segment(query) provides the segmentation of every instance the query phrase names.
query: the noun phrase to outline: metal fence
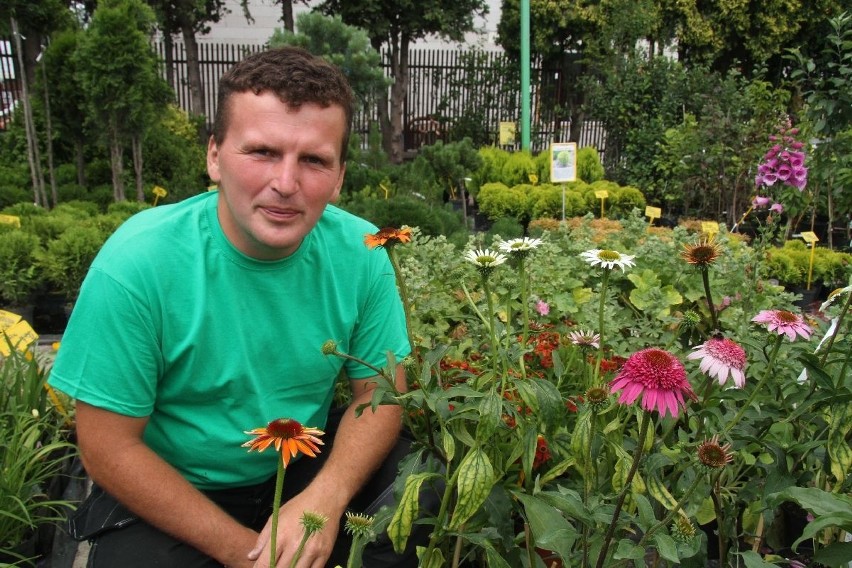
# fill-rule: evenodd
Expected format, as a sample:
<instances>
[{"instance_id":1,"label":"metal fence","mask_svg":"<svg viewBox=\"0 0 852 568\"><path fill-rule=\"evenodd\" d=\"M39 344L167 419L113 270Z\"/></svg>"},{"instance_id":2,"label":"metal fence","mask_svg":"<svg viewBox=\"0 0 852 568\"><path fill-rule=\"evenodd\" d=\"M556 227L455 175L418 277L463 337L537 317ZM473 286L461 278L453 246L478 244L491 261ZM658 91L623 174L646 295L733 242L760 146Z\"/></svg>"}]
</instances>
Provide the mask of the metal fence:
<instances>
[{"instance_id":1,"label":"metal fence","mask_svg":"<svg viewBox=\"0 0 852 568\"><path fill-rule=\"evenodd\" d=\"M452 140L469 134L480 144L499 143L500 122L517 123L520 119L520 92L517 66L500 51L433 49L413 48L409 54L410 83L404 105L403 127L405 149L409 151L438 140ZM246 55L264 48L263 44L248 44L199 42L199 63L204 93L204 115L212 119L215 110L218 80L227 69ZM570 123L556 119L554 109L544 102L542 85L553 78L554 73L533 64L531 71L531 150L536 151L546 149L551 142L567 141ZM5 123L21 94L20 76L10 42L0 37L0 129ZM188 109L190 96L185 45L181 42L174 42L172 56L176 102L183 108ZM606 135L601 123L587 120L580 134L579 146L594 146L603 155L605 151ZM379 118L375 105L367 105L354 116L353 130L364 135ZM165 60L165 46L161 40L152 45L160 58ZM386 53L382 55L382 64L387 74L391 66ZM520 140L505 146L509 149L518 149Z\"/></svg>"}]
</instances>

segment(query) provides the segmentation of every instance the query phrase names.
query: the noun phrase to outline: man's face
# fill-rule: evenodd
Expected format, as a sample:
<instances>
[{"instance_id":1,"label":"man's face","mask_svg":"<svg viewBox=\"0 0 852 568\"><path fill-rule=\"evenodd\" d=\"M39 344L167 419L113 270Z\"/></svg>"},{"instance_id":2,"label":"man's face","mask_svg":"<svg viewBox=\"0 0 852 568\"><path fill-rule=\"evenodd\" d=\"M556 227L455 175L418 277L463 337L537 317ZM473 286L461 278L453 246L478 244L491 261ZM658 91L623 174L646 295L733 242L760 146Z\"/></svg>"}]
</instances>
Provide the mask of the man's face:
<instances>
[{"instance_id":1,"label":"man's face","mask_svg":"<svg viewBox=\"0 0 852 568\"><path fill-rule=\"evenodd\" d=\"M315 104L304 104L296 110L281 102L275 94L245 92L230 96L228 126L220 146L211 138L208 146L207 163L209 177L218 184L220 193L218 215L223 231L233 245L246 255L263 260L274 260L286 257L296 251L304 238L315 225L327 204L338 197L345 173L345 165L341 163L341 147L345 129L345 112L337 105L324 108Z\"/></svg>"}]
</instances>

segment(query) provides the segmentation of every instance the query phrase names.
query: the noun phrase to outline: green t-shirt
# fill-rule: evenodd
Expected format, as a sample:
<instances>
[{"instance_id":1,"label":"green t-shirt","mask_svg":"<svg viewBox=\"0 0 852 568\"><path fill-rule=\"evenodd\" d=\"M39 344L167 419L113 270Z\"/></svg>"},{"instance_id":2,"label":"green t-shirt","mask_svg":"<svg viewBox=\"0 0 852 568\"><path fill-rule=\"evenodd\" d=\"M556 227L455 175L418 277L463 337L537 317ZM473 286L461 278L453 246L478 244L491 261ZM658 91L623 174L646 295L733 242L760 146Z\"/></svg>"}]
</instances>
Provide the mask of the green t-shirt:
<instances>
[{"instance_id":1,"label":"green t-shirt","mask_svg":"<svg viewBox=\"0 0 852 568\"><path fill-rule=\"evenodd\" d=\"M125 415L150 418L143 436L147 444L201 490L258 484L276 472L276 452L250 453L240 445L252 438L244 432L278 418L292 417L307 426L324 427L335 383L342 370L353 380L376 375L365 366L321 353L323 342L334 340L340 350L382 368L389 350L400 359L409 353L403 312L392 267L384 249L367 249L363 235L377 231L374 226L331 205L294 255L279 261L259 261L243 255L228 242L217 220L218 192L211 192L171 205L145 210L126 221L108 240L91 266L69 322L48 381L52 386L83 402Z\"/></svg>"}]
</instances>

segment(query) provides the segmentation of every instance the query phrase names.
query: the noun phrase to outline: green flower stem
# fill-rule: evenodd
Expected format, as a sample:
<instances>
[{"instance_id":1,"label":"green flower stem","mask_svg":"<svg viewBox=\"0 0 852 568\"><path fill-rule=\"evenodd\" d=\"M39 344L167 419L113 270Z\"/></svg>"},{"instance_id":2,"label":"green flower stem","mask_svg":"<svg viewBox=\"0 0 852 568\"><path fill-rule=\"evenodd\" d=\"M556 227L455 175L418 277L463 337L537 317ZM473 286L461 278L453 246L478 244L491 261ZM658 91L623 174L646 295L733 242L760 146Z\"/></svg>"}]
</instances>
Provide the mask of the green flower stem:
<instances>
[{"instance_id":1,"label":"green flower stem","mask_svg":"<svg viewBox=\"0 0 852 568\"><path fill-rule=\"evenodd\" d=\"M717 520L717 532L720 566L727 566L727 552L728 548L721 503L719 499L719 492L718 483L721 473L717 476L710 494Z\"/></svg>"},{"instance_id":2,"label":"green flower stem","mask_svg":"<svg viewBox=\"0 0 852 568\"><path fill-rule=\"evenodd\" d=\"M723 436L732 430L735 425L740 421L747 410L753 402L759 391L761 391L770 376L771 376L774 366L784 335L780 334L776 336L775 343L768 359L767 367L763 376L756 385L746 402L740 409L731 421L726 424L721 434Z\"/></svg>"},{"instance_id":3,"label":"green flower stem","mask_svg":"<svg viewBox=\"0 0 852 568\"><path fill-rule=\"evenodd\" d=\"M436 519L435 530L433 531L425 553L421 558L430 558L433 551L444 534L441 528L446 526L447 509L452 496L452 492L456 484L459 470L457 468L452 474L448 482L446 483L444 493L442 497L440 507ZM447 472L450 468L449 462L447 465Z\"/></svg>"},{"instance_id":4,"label":"green flower stem","mask_svg":"<svg viewBox=\"0 0 852 568\"><path fill-rule=\"evenodd\" d=\"M289 568L295 568L297 563L303 552L307 541L310 537L312 533L304 529L302 537L296 552L290 563ZM271 563L270 566L274 566Z\"/></svg>"},{"instance_id":5,"label":"green flower stem","mask_svg":"<svg viewBox=\"0 0 852 568\"><path fill-rule=\"evenodd\" d=\"M713 330L720 330L717 313L716 312L714 303L712 299L709 277L708 266L702 266L701 271L704 288L713 327Z\"/></svg>"},{"instance_id":6,"label":"green flower stem","mask_svg":"<svg viewBox=\"0 0 852 568\"><path fill-rule=\"evenodd\" d=\"M592 488L593 463L592 462L592 446L596 431L597 421L597 412L591 412L590 421L590 431L589 442L585 450L584 477L584 504L587 508ZM583 530L583 567L587 566L588 562L589 546L589 527L586 525ZM597 478L597 471L595 468L595 478Z\"/></svg>"},{"instance_id":7,"label":"green flower stem","mask_svg":"<svg viewBox=\"0 0 852 568\"><path fill-rule=\"evenodd\" d=\"M411 311L407 286L405 280L402 276L401 268L394 247L387 248L389 258L393 267L404 310L404 314L408 339L411 351L412 358L415 366L414 381L419 384L422 370L420 364L420 360L416 352L416 343L414 339Z\"/></svg>"},{"instance_id":8,"label":"green flower stem","mask_svg":"<svg viewBox=\"0 0 852 568\"><path fill-rule=\"evenodd\" d=\"M494 372L501 376L501 395L505 393L507 379L506 364L503 365L503 372L500 372L500 350L496 334L496 328L494 303L487 277L481 276L483 291L486 297L488 310L487 325L490 341L493 360Z\"/></svg>"},{"instance_id":9,"label":"green flower stem","mask_svg":"<svg viewBox=\"0 0 852 568\"><path fill-rule=\"evenodd\" d=\"M830 337L826 346L820 362L822 367L824 366L828 356L832 349L833 344L837 336L841 331L843 321L846 315L850 310L850 306L852 306L852 292L849 292L843 309L840 314L835 330L835 333Z\"/></svg>"},{"instance_id":10,"label":"green flower stem","mask_svg":"<svg viewBox=\"0 0 852 568\"><path fill-rule=\"evenodd\" d=\"M650 538L655 533L661 528L669 525L672 520L679 510L682 510L685 504L700 484L702 477L697 475L684 494L676 504L667 514L663 519L648 529L642 537L637 545L640 547L646 544Z\"/></svg>"},{"instance_id":11,"label":"green flower stem","mask_svg":"<svg viewBox=\"0 0 852 568\"><path fill-rule=\"evenodd\" d=\"M524 528L525 540L529 563L530 566L536 566L534 554L535 550L535 546L532 537L531 531L528 523L524 522Z\"/></svg>"},{"instance_id":12,"label":"green flower stem","mask_svg":"<svg viewBox=\"0 0 852 568\"><path fill-rule=\"evenodd\" d=\"M269 567L276 566L277 560L277 532L284 479L286 471L284 464L283 455L279 452L274 498L273 499L270 541L270 558Z\"/></svg>"},{"instance_id":13,"label":"green flower stem","mask_svg":"<svg viewBox=\"0 0 852 568\"><path fill-rule=\"evenodd\" d=\"M527 277L525 267L525 261L522 255L518 260L520 287L520 294L523 328L522 336L523 340L522 344L525 346L529 335L529 310L527 294Z\"/></svg>"},{"instance_id":14,"label":"green flower stem","mask_svg":"<svg viewBox=\"0 0 852 568\"><path fill-rule=\"evenodd\" d=\"M645 411L643 414L633 458L633 462L624 483L624 486L618 496L612 518L605 535L601 549L596 564L596 568L603 568L606 561L608 550L614 535L615 530L621 510L623 506L633 478L636 474L643 451L644 443L650 423L650 412Z\"/></svg>"},{"instance_id":15,"label":"green flower stem","mask_svg":"<svg viewBox=\"0 0 852 568\"><path fill-rule=\"evenodd\" d=\"M398 402L402 394L397 388L395 380L383 369L376 367L360 358L339 351L335 349L333 355L356 362L374 371L377 375L382 377L391 389ZM402 417L406 428L413 433L415 430L404 404L400 404L403 408Z\"/></svg>"},{"instance_id":16,"label":"green flower stem","mask_svg":"<svg viewBox=\"0 0 852 568\"><path fill-rule=\"evenodd\" d=\"M362 562L363 550L366 544L366 539L358 535L354 535L350 549L350 552L347 561L347 568L362 568Z\"/></svg>"},{"instance_id":17,"label":"green flower stem","mask_svg":"<svg viewBox=\"0 0 852 568\"><path fill-rule=\"evenodd\" d=\"M600 379L600 367L603 356L604 342L604 329L605 321L604 317L606 294L611 269L604 269L601 286L599 306L599 318L598 333L600 338L594 373L594 378L593 385L598 383Z\"/></svg>"}]
</instances>

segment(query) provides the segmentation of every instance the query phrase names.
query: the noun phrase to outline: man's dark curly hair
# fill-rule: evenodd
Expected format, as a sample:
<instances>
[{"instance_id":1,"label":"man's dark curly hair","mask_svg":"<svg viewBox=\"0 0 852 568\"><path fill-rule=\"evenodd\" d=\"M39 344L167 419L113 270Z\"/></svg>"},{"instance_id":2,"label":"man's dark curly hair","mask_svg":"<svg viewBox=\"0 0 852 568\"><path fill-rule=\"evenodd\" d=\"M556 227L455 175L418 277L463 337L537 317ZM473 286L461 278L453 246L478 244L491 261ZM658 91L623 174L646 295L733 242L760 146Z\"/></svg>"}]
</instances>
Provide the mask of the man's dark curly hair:
<instances>
[{"instance_id":1,"label":"man's dark curly hair","mask_svg":"<svg viewBox=\"0 0 852 568\"><path fill-rule=\"evenodd\" d=\"M254 53L235 65L220 78L216 112L212 136L218 146L223 142L228 127L231 95L246 92L260 93L273 92L286 105L296 108L306 103L313 103L324 107L339 106L344 110L346 122L341 152L341 162L345 162L349 142L354 104L353 92L346 78L339 69L325 60L301 48L287 46Z\"/></svg>"}]
</instances>

